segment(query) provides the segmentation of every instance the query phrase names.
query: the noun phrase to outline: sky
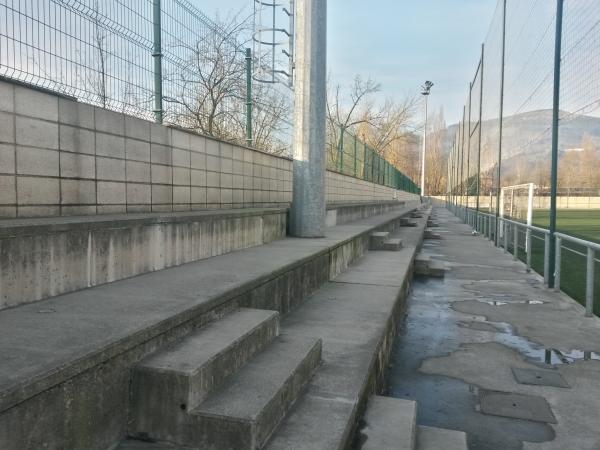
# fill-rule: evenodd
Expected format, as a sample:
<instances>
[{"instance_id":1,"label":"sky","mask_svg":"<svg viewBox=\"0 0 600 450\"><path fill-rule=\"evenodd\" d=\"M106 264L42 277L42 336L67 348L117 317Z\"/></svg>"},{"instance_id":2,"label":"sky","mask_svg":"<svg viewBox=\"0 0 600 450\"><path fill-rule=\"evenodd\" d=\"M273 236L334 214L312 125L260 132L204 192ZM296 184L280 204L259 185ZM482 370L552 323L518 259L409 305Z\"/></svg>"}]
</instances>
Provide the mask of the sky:
<instances>
[{"instance_id":1,"label":"sky","mask_svg":"<svg viewBox=\"0 0 600 450\"><path fill-rule=\"evenodd\" d=\"M498 0L328 0L328 70L333 81L345 86L350 85L355 75L370 77L381 85L380 97L389 97L400 100L406 96L417 94L426 79L435 83L429 100L431 111L443 108L447 124L459 122L467 94L469 82L474 77L482 46ZM211 18L217 14L223 15L246 8L249 13L253 7L253 0L191 0L195 5Z\"/></svg>"}]
</instances>

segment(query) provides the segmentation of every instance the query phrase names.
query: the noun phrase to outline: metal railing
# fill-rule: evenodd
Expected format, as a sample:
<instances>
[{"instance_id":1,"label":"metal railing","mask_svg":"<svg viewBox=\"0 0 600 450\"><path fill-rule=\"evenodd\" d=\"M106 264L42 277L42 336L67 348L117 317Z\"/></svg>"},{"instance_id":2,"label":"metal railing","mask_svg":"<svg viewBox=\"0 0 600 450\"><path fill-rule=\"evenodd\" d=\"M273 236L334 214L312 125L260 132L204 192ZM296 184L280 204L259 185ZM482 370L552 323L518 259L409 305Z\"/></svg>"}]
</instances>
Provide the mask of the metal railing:
<instances>
[{"instance_id":1,"label":"metal railing","mask_svg":"<svg viewBox=\"0 0 600 450\"><path fill-rule=\"evenodd\" d=\"M549 286L550 272L551 234L549 230L495 215L474 210L460 205L448 203L447 206L456 216L483 236L492 241L506 253L511 252L515 261L519 260L520 250L524 250L525 256L524 260L527 272L531 271L534 252L534 244L536 240L543 242L543 266L538 268L543 277L545 286ZM561 292L561 268L564 262L563 251L569 252L586 258L585 289L585 295L584 304L587 318L594 315L595 272L596 262L600 262L596 257L596 252L600 252L600 244L571 236L563 233L555 232L555 254L554 291ZM564 245L565 241L584 248L586 252L580 251L575 248Z\"/></svg>"}]
</instances>

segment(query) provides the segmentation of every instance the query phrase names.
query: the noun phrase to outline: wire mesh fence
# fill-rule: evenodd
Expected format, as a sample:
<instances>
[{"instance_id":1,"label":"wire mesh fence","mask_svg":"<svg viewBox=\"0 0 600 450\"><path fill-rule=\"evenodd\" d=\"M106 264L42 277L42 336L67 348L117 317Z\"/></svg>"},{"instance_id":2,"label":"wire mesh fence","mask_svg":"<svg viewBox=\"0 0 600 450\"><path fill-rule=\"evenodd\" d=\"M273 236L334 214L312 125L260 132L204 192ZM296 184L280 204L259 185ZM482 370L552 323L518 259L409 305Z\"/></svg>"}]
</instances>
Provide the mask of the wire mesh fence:
<instances>
[{"instance_id":1,"label":"wire mesh fence","mask_svg":"<svg viewBox=\"0 0 600 450\"><path fill-rule=\"evenodd\" d=\"M420 189L409 177L405 175L378 153L352 133L342 127L329 131L327 154L327 166L329 170L393 188L416 194L420 193Z\"/></svg>"},{"instance_id":2,"label":"wire mesh fence","mask_svg":"<svg viewBox=\"0 0 600 450\"><path fill-rule=\"evenodd\" d=\"M265 72L256 65L265 60L261 55L248 55L246 47L251 44L252 20L236 17L222 21L213 21L187 0L0 0L0 76L50 90L90 104L146 119L159 121L281 155L291 156L293 96L288 83L262 83L254 81L254 74ZM328 168L352 176L417 193L416 185L382 157L347 132L336 162L328 161Z\"/></svg>"},{"instance_id":3,"label":"wire mesh fence","mask_svg":"<svg viewBox=\"0 0 600 450\"><path fill-rule=\"evenodd\" d=\"M552 243L550 247L551 283L558 265L563 265L563 289L580 300L585 289L586 255L584 251L573 251L573 244L565 244L564 259L555 262L554 232L559 232L600 243L600 68L600 3L593 0L499 0L469 89L462 120L457 129L449 160L448 199L452 204L520 221L524 221L523 209L530 209L533 224L551 230ZM534 185L534 198L527 207L526 185ZM534 269L541 250L538 244L533 248ZM505 207L520 202L526 205L522 208ZM597 289L595 295L600 309L600 293ZM472 120L479 115L480 124Z\"/></svg>"},{"instance_id":4,"label":"wire mesh fence","mask_svg":"<svg viewBox=\"0 0 600 450\"><path fill-rule=\"evenodd\" d=\"M0 0L0 76L33 85L69 96L81 101L149 120L160 117L160 121L242 144L250 143L257 148L279 154L291 155L291 134L292 94L288 87L255 83L254 89L248 88L246 75L258 58L252 57L251 64L247 65L246 50L251 34L251 19L238 17L220 22L210 19L187 0ZM246 113L249 99L252 104L253 137L248 139Z\"/></svg>"}]
</instances>

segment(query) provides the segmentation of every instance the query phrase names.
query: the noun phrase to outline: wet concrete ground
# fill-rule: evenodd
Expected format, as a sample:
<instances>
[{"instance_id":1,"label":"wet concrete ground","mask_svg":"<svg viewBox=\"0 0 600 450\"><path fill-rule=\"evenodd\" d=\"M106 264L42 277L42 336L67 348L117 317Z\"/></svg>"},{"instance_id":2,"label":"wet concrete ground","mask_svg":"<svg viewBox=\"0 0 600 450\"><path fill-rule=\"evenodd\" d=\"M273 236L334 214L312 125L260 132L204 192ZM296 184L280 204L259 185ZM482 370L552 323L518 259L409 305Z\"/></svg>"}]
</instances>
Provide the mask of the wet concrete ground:
<instances>
[{"instance_id":1,"label":"wet concrete ground","mask_svg":"<svg viewBox=\"0 0 600 450\"><path fill-rule=\"evenodd\" d=\"M418 424L466 431L470 448L475 449L600 449L600 434L597 429L600 406L600 319L585 318L583 308L568 297L546 289L539 275L526 273L525 267L480 236L473 236L469 228L444 209L435 207L433 213L440 227L435 230L443 239L425 241L422 252L445 262L449 270L444 279L415 278L409 299L406 320L400 327L393 352L388 378L388 395L418 401ZM525 395L523 405L514 403L507 417L481 412L482 390ZM512 369L545 369L541 374L560 375L569 387L541 386L518 383ZM557 423L549 423L538 403L548 404ZM516 419L524 405L533 420Z\"/></svg>"}]
</instances>

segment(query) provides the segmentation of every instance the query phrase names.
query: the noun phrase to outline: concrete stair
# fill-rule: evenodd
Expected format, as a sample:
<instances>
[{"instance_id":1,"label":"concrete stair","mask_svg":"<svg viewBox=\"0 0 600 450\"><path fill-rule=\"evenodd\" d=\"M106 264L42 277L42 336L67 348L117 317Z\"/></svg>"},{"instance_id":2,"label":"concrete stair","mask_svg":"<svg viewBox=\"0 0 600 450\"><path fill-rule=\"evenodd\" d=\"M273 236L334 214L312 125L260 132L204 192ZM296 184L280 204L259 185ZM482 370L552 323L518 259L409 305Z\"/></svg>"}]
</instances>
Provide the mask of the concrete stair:
<instances>
[{"instance_id":1,"label":"concrete stair","mask_svg":"<svg viewBox=\"0 0 600 450\"><path fill-rule=\"evenodd\" d=\"M466 433L459 431L433 427L423 426L419 425L417 433L417 445L416 450L437 450L441 449L446 450L467 450L467 444Z\"/></svg>"},{"instance_id":2,"label":"concrete stair","mask_svg":"<svg viewBox=\"0 0 600 450\"><path fill-rule=\"evenodd\" d=\"M279 313L272 311L242 308L212 323L173 346L157 353L143 361L133 370L130 435L136 439L167 442L204 449L258 449L270 435L294 402L320 361L321 355L321 341L316 339L277 337L279 332ZM124 442L121 448L134 448L136 440Z\"/></svg>"},{"instance_id":3,"label":"concrete stair","mask_svg":"<svg viewBox=\"0 0 600 450\"><path fill-rule=\"evenodd\" d=\"M133 370L131 393L131 433L136 436L151 436L156 439L175 440L181 423L185 422L185 413L199 405L206 397L223 383L226 377L238 370L256 353L261 350L279 334L279 314L274 311L259 310L242 308L207 326L171 347L154 354L137 365Z\"/></svg>"},{"instance_id":4,"label":"concrete stair","mask_svg":"<svg viewBox=\"0 0 600 450\"><path fill-rule=\"evenodd\" d=\"M360 450L380 450L384 449L403 450L467 450L466 434L465 432L424 426L417 426L417 412L418 406L415 401L374 395L370 398L364 417L364 426L360 431Z\"/></svg>"},{"instance_id":5,"label":"concrete stair","mask_svg":"<svg viewBox=\"0 0 600 450\"><path fill-rule=\"evenodd\" d=\"M400 221L400 226L403 227L416 227L417 225L417 223L415 221L411 220L408 218L401 218Z\"/></svg>"},{"instance_id":6,"label":"concrete stair","mask_svg":"<svg viewBox=\"0 0 600 450\"><path fill-rule=\"evenodd\" d=\"M369 250L381 250L385 241L389 238L389 232L374 232L370 234L369 241Z\"/></svg>"},{"instance_id":7,"label":"concrete stair","mask_svg":"<svg viewBox=\"0 0 600 450\"><path fill-rule=\"evenodd\" d=\"M430 229L426 229L424 233L424 239L429 239L438 240L442 239L442 236L439 234Z\"/></svg>"},{"instance_id":8,"label":"concrete stair","mask_svg":"<svg viewBox=\"0 0 600 450\"><path fill-rule=\"evenodd\" d=\"M389 238L389 232L375 232L370 234L369 246L369 250L374 251L382 250L387 251L399 251L402 247L402 239L396 238Z\"/></svg>"},{"instance_id":9,"label":"concrete stair","mask_svg":"<svg viewBox=\"0 0 600 450\"><path fill-rule=\"evenodd\" d=\"M415 274L419 275L439 278L443 278L445 276L446 268L445 264L443 261L432 259L430 255L420 254L415 257Z\"/></svg>"}]
</instances>

